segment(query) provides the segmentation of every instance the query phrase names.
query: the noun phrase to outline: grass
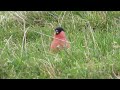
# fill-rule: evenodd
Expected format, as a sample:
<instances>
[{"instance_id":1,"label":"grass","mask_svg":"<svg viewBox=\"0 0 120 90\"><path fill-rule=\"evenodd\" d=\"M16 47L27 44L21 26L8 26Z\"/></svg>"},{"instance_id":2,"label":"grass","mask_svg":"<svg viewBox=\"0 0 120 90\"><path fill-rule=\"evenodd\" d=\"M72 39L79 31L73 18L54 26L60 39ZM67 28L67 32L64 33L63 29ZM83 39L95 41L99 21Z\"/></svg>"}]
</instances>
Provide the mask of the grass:
<instances>
[{"instance_id":1,"label":"grass","mask_svg":"<svg viewBox=\"0 0 120 90\"><path fill-rule=\"evenodd\" d=\"M12 78L19 79L17 78L24 79L42 79L46 78L65 79L73 78L78 79L113 79L117 78L120 74L120 29L120 19L119 21L120 12L106 11L38 11L34 12L20 11L16 12L2 11L0 14L0 78L5 79L14 79ZM61 26L65 29L67 37L71 43L71 47L69 51L65 50L55 54L50 52L49 49L51 43L54 30L57 26Z\"/></svg>"}]
</instances>

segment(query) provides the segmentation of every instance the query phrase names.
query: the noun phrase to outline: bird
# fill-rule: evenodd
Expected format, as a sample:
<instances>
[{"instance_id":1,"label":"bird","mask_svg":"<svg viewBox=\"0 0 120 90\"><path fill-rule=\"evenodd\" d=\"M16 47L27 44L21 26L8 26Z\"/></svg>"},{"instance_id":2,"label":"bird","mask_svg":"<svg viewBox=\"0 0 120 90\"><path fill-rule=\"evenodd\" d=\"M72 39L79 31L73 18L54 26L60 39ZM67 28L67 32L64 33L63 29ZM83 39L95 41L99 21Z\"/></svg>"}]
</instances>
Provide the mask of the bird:
<instances>
[{"instance_id":1,"label":"bird","mask_svg":"<svg viewBox=\"0 0 120 90\"><path fill-rule=\"evenodd\" d=\"M69 41L68 41L66 36L65 31L62 27L57 27L56 29L55 27L55 32L53 38L53 40L50 46L50 51L57 52L61 50L70 48L70 44Z\"/></svg>"}]
</instances>

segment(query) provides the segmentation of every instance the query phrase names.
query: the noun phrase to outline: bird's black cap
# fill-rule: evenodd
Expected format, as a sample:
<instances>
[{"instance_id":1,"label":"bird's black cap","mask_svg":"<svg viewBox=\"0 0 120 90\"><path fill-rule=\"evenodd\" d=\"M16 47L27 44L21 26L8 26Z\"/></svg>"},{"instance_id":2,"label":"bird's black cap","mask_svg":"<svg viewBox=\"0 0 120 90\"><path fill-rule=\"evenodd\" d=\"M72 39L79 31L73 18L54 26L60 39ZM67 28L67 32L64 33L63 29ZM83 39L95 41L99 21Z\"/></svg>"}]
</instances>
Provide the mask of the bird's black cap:
<instances>
[{"instance_id":1,"label":"bird's black cap","mask_svg":"<svg viewBox=\"0 0 120 90\"><path fill-rule=\"evenodd\" d=\"M61 31L65 31L64 30L62 27L58 27L55 29L56 35L60 33Z\"/></svg>"}]
</instances>

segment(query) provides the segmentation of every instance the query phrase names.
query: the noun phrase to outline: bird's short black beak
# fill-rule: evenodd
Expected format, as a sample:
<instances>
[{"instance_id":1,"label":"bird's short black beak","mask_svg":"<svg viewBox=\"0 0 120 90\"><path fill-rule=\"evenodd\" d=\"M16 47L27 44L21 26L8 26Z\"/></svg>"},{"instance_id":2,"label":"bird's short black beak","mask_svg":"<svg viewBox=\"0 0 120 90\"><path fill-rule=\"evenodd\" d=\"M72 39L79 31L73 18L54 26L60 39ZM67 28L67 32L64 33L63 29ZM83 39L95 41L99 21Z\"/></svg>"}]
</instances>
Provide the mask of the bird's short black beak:
<instances>
[{"instance_id":1,"label":"bird's short black beak","mask_svg":"<svg viewBox=\"0 0 120 90\"><path fill-rule=\"evenodd\" d=\"M58 30L54 31L57 33L55 34L59 34L59 31Z\"/></svg>"},{"instance_id":2,"label":"bird's short black beak","mask_svg":"<svg viewBox=\"0 0 120 90\"><path fill-rule=\"evenodd\" d=\"M57 35L59 32L56 32Z\"/></svg>"}]
</instances>

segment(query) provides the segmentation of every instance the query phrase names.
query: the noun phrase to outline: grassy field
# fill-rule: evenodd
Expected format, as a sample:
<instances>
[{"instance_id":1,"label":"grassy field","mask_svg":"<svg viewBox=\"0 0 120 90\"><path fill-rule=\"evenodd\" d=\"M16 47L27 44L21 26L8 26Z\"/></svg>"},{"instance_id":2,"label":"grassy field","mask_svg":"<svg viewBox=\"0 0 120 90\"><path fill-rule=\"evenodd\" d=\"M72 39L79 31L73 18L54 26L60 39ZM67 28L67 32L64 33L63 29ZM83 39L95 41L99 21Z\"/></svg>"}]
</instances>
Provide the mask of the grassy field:
<instances>
[{"instance_id":1,"label":"grassy field","mask_svg":"<svg viewBox=\"0 0 120 90\"><path fill-rule=\"evenodd\" d=\"M21 11L15 12L5 11L1 11L0 14L0 78L3 79L47 79L45 78L66 79L72 78L79 79L114 79L119 78L120 74L120 12L106 11L43 11L35 12ZM50 53L49 49L54 31L54 29L59 26L64 27L67 37L71 43L71 47L69 51L62 51L58 53Z\"/></svg>"}]
</instances>

